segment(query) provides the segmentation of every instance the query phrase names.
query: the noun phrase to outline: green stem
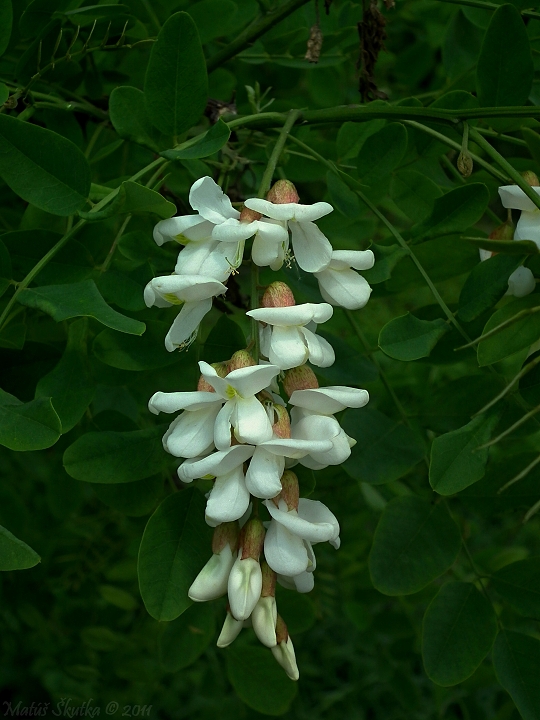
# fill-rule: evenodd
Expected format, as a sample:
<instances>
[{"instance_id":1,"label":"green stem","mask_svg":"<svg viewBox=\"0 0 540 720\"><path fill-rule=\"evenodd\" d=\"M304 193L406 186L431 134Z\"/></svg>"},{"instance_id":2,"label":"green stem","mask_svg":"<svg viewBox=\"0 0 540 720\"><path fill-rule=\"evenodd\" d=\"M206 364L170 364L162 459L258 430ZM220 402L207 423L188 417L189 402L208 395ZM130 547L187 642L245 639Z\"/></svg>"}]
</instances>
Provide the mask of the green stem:
<instances>
[{"instance_id":1,"label":"green stem","mask_svg":"<svg viewBox=\"0 0 540 720\"><path fill-rule=\"evenodd\" d=\"M272 12L258 17L242 32L230 43L207 60L207 68L209 73L211 72L232 58L244 49L248 47L260 37L303 5L307 4L311 0L290 0Z\"/></svg>"},{"instance_id":2,"label":"green stem","mask_svg":"<svg viewBox=\"0 0 540 720\"><path fill-rule=\"evenodd\" d=\"M106 272L107 269L111 261L119 241L132 218L132 214L128 214L124 220L116 236L115 237L110 249L104 262L100 270L100 274Z\"/></svg>"},{"instance_id":3,"label":"green stem","mask_svg":"<svg viewBox=\"0 0 540 720\"><path fill-rule=\"evenodd\" d=\"M455 180L463 185L466 184L466 180L461 174L452 162L446 155L442 155L440 159L443 164ZM501 224L501 219L490 209L492 208L487 207L485 213L495 222L497 226Z\"/></svg>"},{"instance_id":4,"label":"green stem","mask_svg":"<svg viewBox=\"0 0 540 720\"><path fill-rule=\"evenodd\" d=\"M462 5L486 10L493 11L497 10L500 6L499 5L481 0L439 0L440 2L444 2L452 4ZM535 19L540 19L540 13L527 10L520 11L523 17Z\"/></svg>"},{"instance_id":5,"label":"green stem","mask_svg":"<svg viewBox=\"0 0 540 720\"><path fill-rule=\"evenodd\" d=\"M523 147L527 147L527 143L523 140L505 134L499 133L493 130L485 128L477 128L477 131L482 135L487 137L491 137L503 141Z\"/></svg>"},{"instance_id":6,"label":"green stem","mask_svg":"<svg viewBox=\"0 0 540 720\"><path fill-rule=\"evenodd\" d=\"M479 146L503 169L515 184L519 186L531 201L540 209L540 197L523 178L521 175L476 129L471 127L470 130L470 135L473 140Z\"/></svg>"}]
</instances>

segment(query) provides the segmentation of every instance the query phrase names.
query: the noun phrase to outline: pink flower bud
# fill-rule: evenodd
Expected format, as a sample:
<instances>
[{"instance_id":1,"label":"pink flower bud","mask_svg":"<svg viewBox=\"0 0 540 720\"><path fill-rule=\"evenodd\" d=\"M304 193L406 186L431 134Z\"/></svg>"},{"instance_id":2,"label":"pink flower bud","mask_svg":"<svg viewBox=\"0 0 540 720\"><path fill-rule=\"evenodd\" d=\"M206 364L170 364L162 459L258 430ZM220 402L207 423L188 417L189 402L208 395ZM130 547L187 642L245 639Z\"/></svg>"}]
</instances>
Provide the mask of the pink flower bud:
<instances>
[{"instance_id":1,"label":"pink flower bud","mask_svg":"<svg viewBox=\"0 0 540 720\"><path fill-rule=\"evenodd\" d=\"M271 202L276 204L299 203L300 198L293 183L287 180L278 180L272 187L267 194L266 199Z\"/></svg>"},{"instance_id":2,"label":"pink flower bud","mask_svg":"<svg viewBox=\"0 0 540 720\"><path fill-rule=\"evenodd\" d=\"M258 562L264 544L265 530L261 521L257 518L251 518L243 528L240 537L241 559L244 560L248 558L252 558Z\"/></svg>"},{"instance_id":3,"label":"pink flower bud","mask_svg":"<svg viewBox=\"0 0 540 720\"><path fill-rule=\"evenodd\" d=\"M283 406L274 403L274 412L277 417L276 421L272 426L273 432L277 437L285 439L291 438L291 427L289 415L287 411Z\"/></svg>"},{"instance_id":4,"label":"pink flower bud","mask_svg":"<svg viewBox=\"0 0 540 720\"><path fill-rule=\"evenodd\" d=\"M294 510L298 511L299 499L299 485L297 476L292 471L288 470L284 472L281 478L282 490L273 500L276 506L279 506L280 500L284 500L286 503L288 511Z\"/></svg>"},{"instance_id":5,"label":"pink flower bud","mask_svg":"<svg viewBox=\"0 0 540 720\"><path fill-rule=\"evenodd\" d=\"M239 220L242 222L250 223L254 221L261 220L262 214L258 212L245 207L243 207L241 211Z\"/></svg>"},{"instance_id":6,"label":"pink flower bud","mask_svg":"<svg viewBox=\"0 0 540 720\"><path fill-rule=\"evenodd\" d=\"M315 375L309 366L305 365L287 370L284 375L283 384L285 391L289 397L297 390L315 389L319 388L319 384Z\"/></svg>"},{"instance_id":7,"label":"pink flower bud","mask_svg":"<svg viewBox=\"0 0 540 720\"><path fill-rule=\"evenodd\" d=\"M262 298L262 307L266 308L281 307L289 307L295 305L294 295L288 285L280 281L276 281L267 287Z\"/></svg>"},{"instance_id":8,"label":"pink flower bud","mask_svg":"<svg viewBox=\"0 0 540 720\"><path fill-rule=\"evenodd\" d=\"M514 227L512 222L507 221L498 227L489 234L489 239L493 240L497 240L508 241L513 239L514 231Z\"/></svg>"},{"instance_id":9,"label":"pink flower bud","mask_svg":"<svg viewBox=\"0 0 540 720\"><path fill-rule=\"evenodd\" d=\"M214 531L212 543L212 550L214 554L218 554L228 544L233 554L237 553L239 541L239 525L237 521L225 522L217 526Z\"/></svg>"},{"instance_id":10,"label":"pink flower bud","mask_svg":"<svg viewBox=\"0 0 540 720\"><path fill-rule=\"evenodd\" d=\"M232 356L228 364L228 368L229 372L242 368L254 366L256 365L256 363L249 352L244 349L235 352Z\"/></svg>"}]
</instances>

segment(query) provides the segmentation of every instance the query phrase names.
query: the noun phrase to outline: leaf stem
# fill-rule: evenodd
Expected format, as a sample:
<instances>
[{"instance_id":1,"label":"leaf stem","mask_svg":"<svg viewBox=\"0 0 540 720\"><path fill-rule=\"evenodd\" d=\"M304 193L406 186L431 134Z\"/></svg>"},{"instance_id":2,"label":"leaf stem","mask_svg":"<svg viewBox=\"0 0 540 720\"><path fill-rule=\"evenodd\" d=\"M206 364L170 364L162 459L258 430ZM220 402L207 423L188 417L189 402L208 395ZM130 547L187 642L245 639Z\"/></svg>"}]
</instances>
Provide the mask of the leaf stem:
<instances>
[{"instance_id":1,"label":"leaf stem","mask_svg":"<svg viewBox=\"0 0 540 720\"><path fill-rule=\"evenodd\" d=\"M492 11L496 11L500 6L500 5L480 0L439 0L440 2L444 2L452 4L462 5ZM521 16L534 19L540 19L540 13L527 10L521 10Z\"/></svg>"}]
</instances>

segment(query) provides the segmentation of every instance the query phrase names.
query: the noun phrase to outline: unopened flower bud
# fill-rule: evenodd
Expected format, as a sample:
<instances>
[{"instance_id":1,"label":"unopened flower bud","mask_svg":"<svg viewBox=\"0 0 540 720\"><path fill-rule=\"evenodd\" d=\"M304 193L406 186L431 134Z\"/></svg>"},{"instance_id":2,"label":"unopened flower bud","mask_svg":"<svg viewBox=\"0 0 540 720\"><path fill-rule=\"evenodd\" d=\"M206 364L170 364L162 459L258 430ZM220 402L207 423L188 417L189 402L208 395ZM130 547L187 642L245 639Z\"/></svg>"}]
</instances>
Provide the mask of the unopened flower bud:
<instances>
[{"instance_id":1,"label":"unopened flower bud","mask_svg":"<svg viewBox=\"0 0 540 720\"><path fill-rule=\"evenodd\" d=\"M280 438L287 439L291 438L291 427L289 415L285 407L278 404L274 404L273 409L277 419L272 426L273 433Z\"/></svg>"},{"instance_id":2,"label":"unopened flower bud","mask_svg":"<svg viewBox=\"0 0 540 720\"><path fill-rule=\"evenodd\" d=\"M319 384L313 371L308 365L302 365L302 366L290 369L285 372L283 382L283 386L285 391L289 397L297 390L315 389L319 388Z\"/></svg>"},{"instance_id":3,"label":"unopened flower bud","mask_svg":"<svg viewBox=\"0 0 540 720\"><path fill-rule=\"evenodd\" d=\"M273 500L276 506L279 506L279 501L283 499L286 503L288 511L294 510L298 510L299 500L299 485L297 476L292 471L288 470L282 475L281 480L282 490Z\"/></svg>"},{"instance_id":4,"label":"unopened flower bud","mask_svg":"<svg viewBox=\"0 0 540 720\"><path fill-rule=\"evenodd\" d=\"M458 157L457 163L457 167L459 171L464 178L468 177L472 174L474 166L472 158L470 154L467 150L462 150Z\"/></svg>"},{"instance_id":5,"label":"unopened flower bud","mask_svg":"<svg viewBox=\"0 0 540 720\"><path fill-rule=\"evenodd\" d=\"M283 667L289 678L295 681L299 680L299 673L296 661L294 649L291 639L289 636L286 625L280 615L278 615L276 625L276 639L277 643L275 647L271 648L273 656L279 664Z\"/></svg>"},{"instance_id":6,"label":"unopened flower bud","mask_svg":"<svg viewBox=\"0 0 540 720\"><path fill-rule=\"evenodd\" d=\"M212 541L212 550L214 554L220 553L227 544L229 545L233 554L236 555L238 550L239 538L239 525L237 521L225 522L215 528Z\"/></svg>"},{"instance_id":7,"label":"unopened flower bud","mask_svg":"<svg viewBox=\"0 0 540 720\"><path fill-rule=\"evenodd\" d=\"M235 352L232 356L228 364L228 368L229 372L242 368L254 366L256 365L256 363L249 352L244 349Z\"/></svg>"},{"instance_id":8,"label":"unopened flower bud","mask_svg":"<svg viewBox=\"0 0 540 720\"><path fill-rule=\"evenodd\" d=\"M490 234L489 237L490 240L495 240L508 241L513 239L514 233L514 226L512 222L508 221L495 228Z\"/></svg>"},{"instance_id":9,"label":"unopened flower bud","mask_svg":"<svg viewBox=\"0 0 540 720\"><path fill-rule=\"evenodd\" d=\"M264 544L265 530L261 521L257 518L251 518L242 529L240 541L241 553L242 560L252 558L258 562Z\"/></svg>"},{"instance_id":10,"label":"unopened flower bud","mask_svg":"<svg viewBox=\"0 0 540 720\"><path fill-rule=\"evenodd\" d=\"M254 221L261 220L262 214L258 212L245 207L243 207L240 213L240 219L239 217L240 222L250 223Z\"/></svg>"},{"instance_id":11,"label":"unopened flower bud","mask_svg":"<svg viewBox=\"0 0 540 720\"><path fill-rule=\"evenodd\" d=\"M528 170L520 173L524 181L532 187L536 187L540 186L540 182L537 175L532 171Z\"/></svg>"},{"instance_id":12,"label":"unopened flower bud","mask_svg":"<svg viewBox=\"0 0 540 720\"><path fill-rule=\"evenodd\" d=\"M261 568L259 562L253 558L249 557L242 559L240 553L231 570L228 580L228 594L231 612L235 619L241 621L246 620L251 614L260 597L262 586L262 577Z\"/></svg>"},{"instance_id":13,"label":"unopened flower bud","mask_svg":"<svg viewBox=\"0 0 540 720\"><path fill-rule=\"evenodd\" d=\"M287 180L278 180L272 187L267 194L266 199L271 202L277 204L298 203L300 198L293 183Z\"/></svg>"},{"instance_id":14,"label":"unopened flower bud","mask_svg":"<svg viewBox=\"0 0 540 720\"><path fill-rule=\"evenodd\" d=\"M271 648L275 647L277 643L276 634L277 608L275 597L271 596L261 596L253 610L251 618L254 631L260 642L267 647Z\"/></svg>"},{"instance_id":15,"label":"unopened flower bud","mask_svg":"<svg viewBox=\"0 0 540 720\"><path fill-rule=\"evenodd\" d=\"M292 291L286 283L280 281L276 281L269 285L266 289L262 299L262 307L266 308L281 307L289 307L295 305L295 299Z\"/></svg>"},{"instance_id":16,"label":"unopened flower bud","mask_svg":"<svg viewBox=\"0 0 540 720\"><path fill-rule=\"evenodd\" d=\"M225 621L222 629L217 641L217 646L220 648L224 648L228 646L236 639L243 627L243 620L236 620L230 611L230 608L228 607Z\"/></svg>"}]
</instances>

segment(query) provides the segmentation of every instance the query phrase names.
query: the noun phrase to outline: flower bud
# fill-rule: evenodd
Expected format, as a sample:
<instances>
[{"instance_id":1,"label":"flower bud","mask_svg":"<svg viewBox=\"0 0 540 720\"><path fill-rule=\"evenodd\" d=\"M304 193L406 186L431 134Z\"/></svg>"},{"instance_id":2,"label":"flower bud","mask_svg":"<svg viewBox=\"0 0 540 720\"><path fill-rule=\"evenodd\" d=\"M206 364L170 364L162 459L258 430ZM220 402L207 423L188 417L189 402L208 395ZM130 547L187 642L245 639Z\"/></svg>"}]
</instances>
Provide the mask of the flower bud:
<instances>
[{"instance_id":1,"label":"flower bud","mask_svg":"<svg viewBox=\"0 0 540 720\"><path fill-rule=\"evenodd\" d=\"M275 589L276 585L277 575L274 570L273 571L265 560L261 564L262 580L262 584L261 597L266 597L275 596Z\"/></svg>"},{"instance_id":2,"label":"flower bud","mask_svg":"<svg viewBox=\"0 0 540 720\"><path fill-rule=\"evenodd\" d=\"M236 555L237 553L239 541L239 525L237 521L225 522L215 528L212 541L212 550L214 554L220 553L227 544L229 545L233 554Z\"/></svg>"},{"instance_id":3,"label":"flower bud","mask_svg":"<svg viewBox=\"0 0 540 720\"><path fill-rule=\"evenodd\" d=\"M277 420L273 423L272 428L273 432L277 437L285 439L291 438L291 427L289 415L286 408L278 404L274 404L273 409Z\"/></svg>"},{"instance_id":4,"label":"flower bud","mask_svg":"<svg viewBox=\"0 0 540 720\"><path fill-rule=\"evenodd\" d=\"M231 613L229 607L228 607L225 621L222 629L217 641L217 646L220 648L224 648L230 645L236 638L239 634L243 626L243 620L236 620Z\"/></svg>"},{"instance_id":5,"label":"flower bud","mask_svg":"<svg viewBox=\"0 0 540 720\"><path fill-rule=\"evenodd\" d=\"M267 194L266 199L271 202L277 204L298 203L300 198L293 183L287 180L278 180L272 187Z\"/></svg>"},{"instance_id":6,"label":"flower bud","mask_svg":"<svg viewBox=\"0 0 540 720\"><path fill-rule=\"evenodd\" d=\"M261 568L258 560L248 557L244 559L239 555L232 568L228 580L228 594L231 611L234 618L239 621L246 620L251 614L260 597L262 586L262 577Z\"/></svg>"},{"instance_id":7,"label":"flower bud","mask_svg":"<svg viewBox=\"0 0 540 720\"><path fill-rule=\"evenodd\" d=\"M315 389L319 388L319 384L315 375L311 368L305 364L301 366L285 371L283 382L283 386L286 393L290 397L294 391L298 390Z\"/></svg>"},{"instance_id":8,"label":"flower bud","mask_svg":"<svg viewBox=\"0 0 540 720\"><path fill-rule=\"evenodd\" d=\"M228 364L228 368L229 372L242 368L254 366L256 365L256 363L249 352L245 349L234 352Z\"/></svg>"},{"instance_id":9,"label":"flower bud","mask_svg":"<svg viewBox=\"0 0 540 720\"><path fill-rule=\"evenodd\" d=\"M254 631L260 642L267 647L271 648L275 647L277 643L276 634L277 608L275 597L271 596L261 597L253 610L251 618Z\"/></svg>"},{"instance_id":10,"label":"flower bud","mask_svg":"<svg viewBox=\"0 0 540 720\"><path fill-rule=\"evenodd\" d=\"M254 221L261 220L262 214L258 212L245 207L243 207L241 211L239 220L242 222L250 223Z\"/></svg>"},{"instance_id":11,"label":"flower bud","mask_svg":"<svg viewBox=\"0 0 540 720\"><path fill-rule=\"evenodd\" d=\"M286 501L288 511L294 510L298 511L299 499L299 485L297 476L291 470L286 470L281 478L282 490L273 500L276 506L279 506L279 501L282 500Z\"/></svg>"},{"instance_id":12,"label":"flower bud","mask_svg":"<svg viewBox=\"0 0 540 720\"><path fill-rule=\"evenodd\" d=\"M467 150L462 150L459 155L457 161L457 167L459 171L464 178L468 177L472 174L474 166L472 158L470 154Z\"/></svg>"},{"instance_id":13,"label":"flower bud","mask_svg":"<svg viewBox=\"0 0 540 720\"><path fill-rule=\"evenodd\" d=\"M257 518L251 518L242 529L240 541L241 553L241 560L252 558L258 562L264 544L265 530L261 521Z\"/></svg>"},{"instance_id":14,"label":"flower bud","mask_svg":"<svg viewBox=\"0 0 540 720\"><path fill-rule=\"evenodd\" d=\"M232 568L235 562L235 556L229 543L226 541L219 552L215 552L197 576L188 591L188 595L194 602L203 602L215 599L222 596L227 592L229 576ZM234 525L234 523L227 523L227 525Z\"/></svg>"},{"instance_id":15,"label":"flower bud","mask_svg":"<svg viewBox=\"0 0 540 720\"><path fill-rule=\"evenodd\" d=\"M513 239L514 233L514 224L510 221L506 221L490 233L489 238L491 240L495 240L508 241Z\"/></svg>"},{"instance_id":16,"label":"flower bud","mask_svg":"<svg viewBox=\"0 0 540 720\"><path fill-rule=\"evenodd\" d=\"M286 626L280 615L278 615L276 626L276 646L271 648L273 654L275 659L283 668L291 680L297 681L300 678L295 656L294 648Z\"/></svg>"},{"instance_id":17,"label":"flower bud","mask_svg":"<svg viewBox=\"0 0 540 720\"><path fill-rule=\"evenodd\" d=\"M537 175L532 171L528 170L520 173L524 181L532 187L536 187L540 186L540 182Z\"/></svg>"},{"instance_id":18,"label":"flower bud","mask_svg":"<svg viewBox=\"0 0 540 720\"><path fill-rule=\"evenodd\" d=\"M295 305L295 299L292 291L286 283L280 281L276 281L269 285L266 289L262 299L262 307L266 308L281 307L289 307Z\"/></svg>"}]
</instances>

